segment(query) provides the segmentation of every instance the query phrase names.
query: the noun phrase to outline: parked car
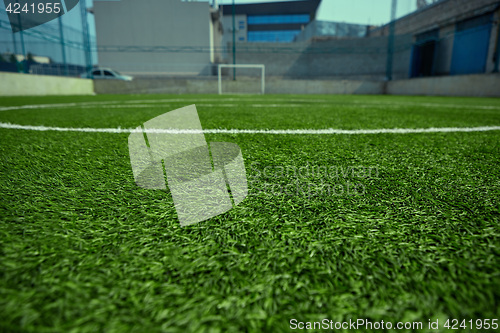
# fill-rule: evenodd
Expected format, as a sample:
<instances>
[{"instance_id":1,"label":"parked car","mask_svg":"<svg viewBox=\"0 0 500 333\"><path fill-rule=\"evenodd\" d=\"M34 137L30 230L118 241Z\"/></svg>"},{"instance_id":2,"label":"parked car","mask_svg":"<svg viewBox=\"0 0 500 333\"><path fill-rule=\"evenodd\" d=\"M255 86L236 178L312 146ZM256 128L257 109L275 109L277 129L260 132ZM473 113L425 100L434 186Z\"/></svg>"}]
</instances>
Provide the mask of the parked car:
<instances>
[{"instance_id":1,"label":"parked car","mask_svg":"<svg viewBox=\"0 0 500 333\"><path fill-rule=\"evenodd\" d=\"M123 75L114 70L107 68L95 68L90 71L91 72L81 74L82 79L83 78L88 78L92 77L95 79L112 79L119 80L132 81L133 77L127 75Z\"/></svg>"}]
</instances>

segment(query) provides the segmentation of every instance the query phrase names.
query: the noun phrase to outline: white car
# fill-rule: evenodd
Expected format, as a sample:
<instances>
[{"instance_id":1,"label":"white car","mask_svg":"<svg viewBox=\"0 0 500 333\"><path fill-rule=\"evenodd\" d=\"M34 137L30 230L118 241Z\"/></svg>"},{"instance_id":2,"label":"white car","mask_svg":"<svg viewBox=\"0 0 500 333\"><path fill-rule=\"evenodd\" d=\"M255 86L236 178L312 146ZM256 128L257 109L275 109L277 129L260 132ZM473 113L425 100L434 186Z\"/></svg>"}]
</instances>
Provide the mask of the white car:
<instances>
[{"instance_id":1,"label":"white car","mask_svg":"<svg viewBox=\"0 0 500 333\"><path fill-rule=\"evenodd\" d=\"M128 81L132 81L134 77L126 75L123 75L114 70L107 68L95 68L90 72L81 74L82 79L83 78L89 78L91 77L95 79L111 79Z\"/></svg>"}]
</instances>

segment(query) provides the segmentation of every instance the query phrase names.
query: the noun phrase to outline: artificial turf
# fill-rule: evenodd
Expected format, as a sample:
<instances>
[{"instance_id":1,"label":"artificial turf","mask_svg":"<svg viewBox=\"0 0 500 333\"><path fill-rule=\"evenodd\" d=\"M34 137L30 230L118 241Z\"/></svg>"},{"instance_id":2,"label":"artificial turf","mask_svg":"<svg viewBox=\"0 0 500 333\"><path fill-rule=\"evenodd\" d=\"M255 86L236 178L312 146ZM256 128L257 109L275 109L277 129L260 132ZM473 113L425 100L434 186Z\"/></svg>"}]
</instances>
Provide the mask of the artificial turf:
<instances>
[{"instance_id":1,"label":"artificial turf","mask_svg":"<svg viewBox=\"0 0 500 333\"><path fill-rule=\"evenodd\" d=\"M301 322L368 320L375 322L423 322L423 330L399 330L403 332L446 332L444 325L448 319L466 320L468 327L449 331L496 332L472 327L469 320L500 318L500 131L433 133L347 135L205 134L207 141L237 142L243 152L250 194L241 204L224 214L192 226L180 227L169 190L145 190L135 184L128 154L127 133L89 133L0 129L0 332L291 332L291 319ZM65 127L134 128L157 115L195 103L204 129L359 129L500 126L500 99L374 96L212 96L208 95L158 96L0 97L0 123ZM289 170L311 170L316 167L339 171L295 174ZM367 328L333 330L337 332L372 332ZM14 108L6 107L55 103L55 106ZM428 330L428 321L439 321L439 330ZM357 185L357 191L346 191L351 184Z\"/></svg>"}]
</instances>

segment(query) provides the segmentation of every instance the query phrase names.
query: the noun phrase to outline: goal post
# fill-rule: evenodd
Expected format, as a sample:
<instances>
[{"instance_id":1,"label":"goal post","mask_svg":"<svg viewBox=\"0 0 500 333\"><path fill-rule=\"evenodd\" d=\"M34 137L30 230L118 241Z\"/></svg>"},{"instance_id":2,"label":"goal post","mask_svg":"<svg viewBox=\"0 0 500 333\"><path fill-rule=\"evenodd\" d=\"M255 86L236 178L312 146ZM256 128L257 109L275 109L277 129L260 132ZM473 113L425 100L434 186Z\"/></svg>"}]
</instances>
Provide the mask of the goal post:
<instances>
[{"instance_id":1,"label":"goal post","mask_svg":"<svg viewBox=\"0 0 500 333\"><path fill-rule=\"evenodd\" d=\"M222 69L225 68L249 68L260 69L261 75L261 79L260 81L261 85L260 89L260 93L263 94L265 93L265 65L261 64L219 64L218 67L218 91L219 95L223 94L222 75Z\"/></svg>"}]
</instances>

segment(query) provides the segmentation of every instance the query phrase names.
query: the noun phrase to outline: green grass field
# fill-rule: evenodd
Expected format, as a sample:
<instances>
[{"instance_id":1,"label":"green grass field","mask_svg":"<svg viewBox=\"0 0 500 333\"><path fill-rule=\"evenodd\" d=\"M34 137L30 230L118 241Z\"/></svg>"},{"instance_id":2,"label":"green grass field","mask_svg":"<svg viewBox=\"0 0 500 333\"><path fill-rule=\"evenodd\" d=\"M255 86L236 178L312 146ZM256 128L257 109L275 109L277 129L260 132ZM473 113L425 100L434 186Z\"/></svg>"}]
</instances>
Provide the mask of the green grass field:
<instances>
[{"instance_id":1,"label":"green grass field","mask_svg":"<svg viewBox=\"0 0 500 333\"><path fill-rule=\"evenodd\" d=\"M207 141L236 142L242 150L249 184L249 196L231 211L195 225L180 228L170 191L141 189L135 184L128 154L127 133L96 133L0 128L0 332L277 332L300 331L291 329L291 319L301 322L368 320L372 322L423 322L423 329L403 329L399 332L448 332L444 325L448 319L465 320L468 328L449 331L496 332L475 327L476 319L500 319L500 131L465 132L298 135L248 134L205 134ZM369 96L133 96L37 97L0 98L0 123L71 128L134 128L157 115L195 103L204 129L361 129L500 126L500 99ZM293 174L292 169L323 167L341 172ZM333 332L384 332L364 327ZM428 330L428 321L439 321L439 330ZM358 191L345 190L354 183ZM279 190L291 184L292 191Z\"/></svg>"}]
</instances>

